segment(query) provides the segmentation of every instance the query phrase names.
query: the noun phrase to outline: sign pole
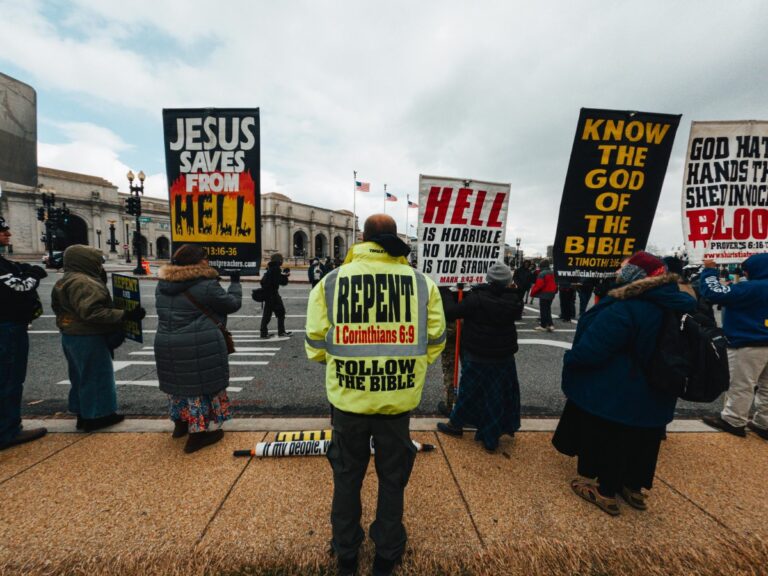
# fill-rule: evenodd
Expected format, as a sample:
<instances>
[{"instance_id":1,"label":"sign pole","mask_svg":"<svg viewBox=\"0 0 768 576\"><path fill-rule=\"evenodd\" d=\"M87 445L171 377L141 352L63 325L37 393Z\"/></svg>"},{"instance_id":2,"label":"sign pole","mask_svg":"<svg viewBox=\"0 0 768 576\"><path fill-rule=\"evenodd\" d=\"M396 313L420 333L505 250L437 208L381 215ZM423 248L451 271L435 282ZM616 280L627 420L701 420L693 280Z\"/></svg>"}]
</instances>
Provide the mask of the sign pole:
<instances>
[{"instance_id":1,"label":"sign pole","mask_svg":"<svg viewBox=\"0 0 768 576\"><path fill-rule=\"evenodd\" d=\"M461 331L462 321L459 319L456 320L456 337L454 363L453 379L454 397L454 403L455 403L459 393L459 379L460 353ZM457 286L458 290L458 302L460 303L463 298L463 283L459 283Z\"/></svg>"}]
</instances>

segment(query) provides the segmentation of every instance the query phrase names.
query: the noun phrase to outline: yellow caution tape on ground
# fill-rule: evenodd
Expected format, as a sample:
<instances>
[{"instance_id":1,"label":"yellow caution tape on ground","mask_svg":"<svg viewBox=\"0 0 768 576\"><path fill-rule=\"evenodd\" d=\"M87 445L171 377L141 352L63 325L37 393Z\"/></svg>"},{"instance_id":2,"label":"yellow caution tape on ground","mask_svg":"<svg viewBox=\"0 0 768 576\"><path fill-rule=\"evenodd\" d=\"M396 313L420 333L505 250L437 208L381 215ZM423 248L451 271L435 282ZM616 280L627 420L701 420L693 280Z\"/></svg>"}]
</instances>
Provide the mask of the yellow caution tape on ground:
<instances>
[{"instance_id":1,"label":"yellow caution tape on ground","mask_svg":"<svg viewBox=\"0 0 768 576\"><path fill-rule=\"evenodd\" d=\"M302 441L311 440L313 441L318 440L331 440L332 432L331 428L326 430L302 431L289 431L277 432L275 438L276 442Z\"/></svg>"}]
</instances>

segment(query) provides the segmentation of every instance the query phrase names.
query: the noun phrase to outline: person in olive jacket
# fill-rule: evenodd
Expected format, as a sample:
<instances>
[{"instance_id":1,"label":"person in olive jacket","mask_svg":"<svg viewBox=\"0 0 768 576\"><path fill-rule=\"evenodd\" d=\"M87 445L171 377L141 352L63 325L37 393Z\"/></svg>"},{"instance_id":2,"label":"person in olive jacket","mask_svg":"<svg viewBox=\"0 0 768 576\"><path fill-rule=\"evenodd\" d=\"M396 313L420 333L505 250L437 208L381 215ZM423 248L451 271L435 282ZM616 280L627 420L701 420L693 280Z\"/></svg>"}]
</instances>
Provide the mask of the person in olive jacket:
<instances>
[{"instance_id":1,"label":"person in olive jacket","mask_svg":"<svg viewBox=\"0 0 768 576\"><path fill-rule=\"evenodd\" d=\"M565 455L578 457L578 478L571 481L571 488L579 496L611 515L621 514L616 496L620 495L633 508L645 511L647 507L645 490L652 487L661 442L667 424L673 420L677 397L658 391L650 385L643 368L652 360L657 344L664 309L690 313L696 309L696 300L678 287L678 275L667 273L663 261L641 250L625 261L617 274L616 284L598 304L586 311L578 323L572 348L563 357L562 388L567 400L552 441L557 450Z\"/></svg>"},{"instance_id":2,"label":"person in olive jacket","mask_svg":"<svg viewBox=\"0 0 768 576\"><path fill-rule=\"evenodd\" d=\"M158 275L160 280L156 289L156 304L158 316L158 326L154 347L160 390L168 394L170 402L170 415L175 424L173 438L180 438L189 434L184 450L188 453L194 452L221 439L224 435L220 425L231 418L230 404L226 392L229 381L228 351L225 337L217 322L225 326L228 315L240 309L243 294L238 273L231 273L229 289L225 291L219 283L218 272L208 265L206 251L198 245L185 244L174 253L171 263L160 268Z\"/></svg>"},{"instance_id":3,"label":"person in olive jacket","mask_svg":"<svg viewBox=\"0 0 768 576\"><path fill-rule=\"evenodd\" d=\"M517 334L514 322L521 317L523 306L519 289L508 288L513 279L512 271L500 261L491 266L487 274L487 284L475 287L469 291L460 303L455 303L450 296L442 298L446 317L450 321L463 317L461 349L461 375L458 398L454 406L448 423L439 423L436 428L447 435L462 436L464 425L474 425L478 428L474 438L482 443L487 452L493 452L497 449L501 435L506 434L513 436L520 426L520 393L514 354L518 351Z\"/></svg>"},{"instance_id":4,"label":"person in olive jacket","mask_svg":"<svg viewBox=\"0 0 768 576\"><path fill-rule=\"evenodd\" d=\"M139 321L146 315L143 307L125 311L115 307L106 284L106 273L102 265L103 259L101 251L82 245L73 245L66 249L63 256L64 275L54 286L52 293L52 307L56 314L56 323L61 332L61 342L66 357L71 388L69 395L69 411L77 415L77 428L89 432L119 423L125 418L117 412L117 402L114 373L112 361L113 351L123 340L122 325L123 320Z\"/></svg>"}]
</instances>

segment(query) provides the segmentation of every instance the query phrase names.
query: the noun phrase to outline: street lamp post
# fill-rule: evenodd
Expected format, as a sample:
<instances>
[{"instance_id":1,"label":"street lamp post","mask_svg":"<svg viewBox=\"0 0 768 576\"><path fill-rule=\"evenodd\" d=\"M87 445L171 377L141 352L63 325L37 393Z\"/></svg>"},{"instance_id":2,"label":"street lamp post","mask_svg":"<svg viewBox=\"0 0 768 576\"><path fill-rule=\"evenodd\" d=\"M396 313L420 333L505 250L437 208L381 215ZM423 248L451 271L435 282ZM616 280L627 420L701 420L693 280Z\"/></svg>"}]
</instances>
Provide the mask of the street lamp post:
<instances>
[{"instance_id":1,"label":"street lamp post","mask_svg":"<svg viewBox=\"0 0 768 576\"><path fill-rule=\"evenodd\" d=\"M137 263L136 268L132 271L136 275L144 275L145 272L142 266L141 235L140 223L141 207L141 199L140 195L143 196L145 175L142 170L138 174L139 185L134 186L133 183L135 177L132 171L127 172L127 178L129 182L129 197L126 201L127 205L128 213L135 216L136 230L134 234L134 244L136 251L136 257Z\"/></svg>"},{"instance_id":2,"label":"street lamp post","mask_svg":"<svg viewBox=\"0 0 768 576\"><path fill-rule=\"evenodd\" d=\"M108 220L109 224L109 238L106 242L110 247L110 253L117 253L116 247L118 243L117 239L115 237L115 220Z\"/></svg>"},{"instance_id":3,"label":"street lamp post","mask_svg":"<svg viewBox=\"0 0 768 576\"><path fill-rule=\"evenodd\" d=\"M521 263L520 254L520 250L521 238L517 236L515 242L516 246L515 261L515 266L516 268L520 267Z\"/></svg>"},{"instance_id":4,"label":"street lamp post","mask_svg":"<svg viewBox=\"0 0 768 576\"><path fill-rule=\"evenodd\" d=\"M125 226L125 235L126 257L126 263L131 263L131 256L130 258L131 250L131 241L129 238L129 225L126 221Z\"/></svg>"}]
</instances>

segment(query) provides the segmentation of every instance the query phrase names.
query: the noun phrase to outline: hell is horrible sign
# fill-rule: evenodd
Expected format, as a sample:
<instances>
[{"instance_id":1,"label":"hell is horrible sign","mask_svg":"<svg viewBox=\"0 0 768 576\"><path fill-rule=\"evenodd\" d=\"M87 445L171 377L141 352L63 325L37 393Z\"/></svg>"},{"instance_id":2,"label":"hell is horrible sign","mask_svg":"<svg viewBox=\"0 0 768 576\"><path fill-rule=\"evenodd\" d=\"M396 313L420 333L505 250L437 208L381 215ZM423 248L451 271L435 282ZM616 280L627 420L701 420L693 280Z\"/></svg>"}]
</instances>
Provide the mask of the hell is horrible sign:
<instances>
[{"instance_id":1,"label":"hell is horrible sign","mask_svg":"<svg viewBox=\"0 0 768 576\"><path fill-rule=\"evenodd\" d=\"M510 185L442 177L421 175L419 186L418 262L420 270L432 278L438 286L483 283L489 267L494 263L503 259Z\"/></svg>"},{"instance_id":2,"label":"hell is horrible sign","mask_svg":"<svg viewBox=\"0 0 768 576\"><path fill-rule=\"evenodd\" d=\"M171 231L174 248L187 243L198 243L207 251L210 264L223 272L257 273L260 266L261 245L260 236L260 129L258 109L208 109L163 109L166 160L171 218Z\"/></svg>"},{"instance_id":3,"label":"hell is horrible sign","mask_svg":"<svg viewBox=\"0 0 768 576\"><path fill-rule=\"evenodd\" d=\"M558 277L571 278L600 278L613 276L624 259L645 246L649 235L680 116L675 115L591 109L581 109L563 193L553 253L555 270Z\"/></svg>"},{"instance_id":4,"label":"hell is horrible sign","mask_svg":"<svg viewBox=\"0 0 768 576\"><path fill-rule=\"evenodd\" d=\"M685 167L682 199L683 229L688 255L691 261L700 262L704 259L712 259L722 263L737 263L756 253L768 252L768 122L745 121L741 122L692 122Z\"/></svg>"}]
</instances>

